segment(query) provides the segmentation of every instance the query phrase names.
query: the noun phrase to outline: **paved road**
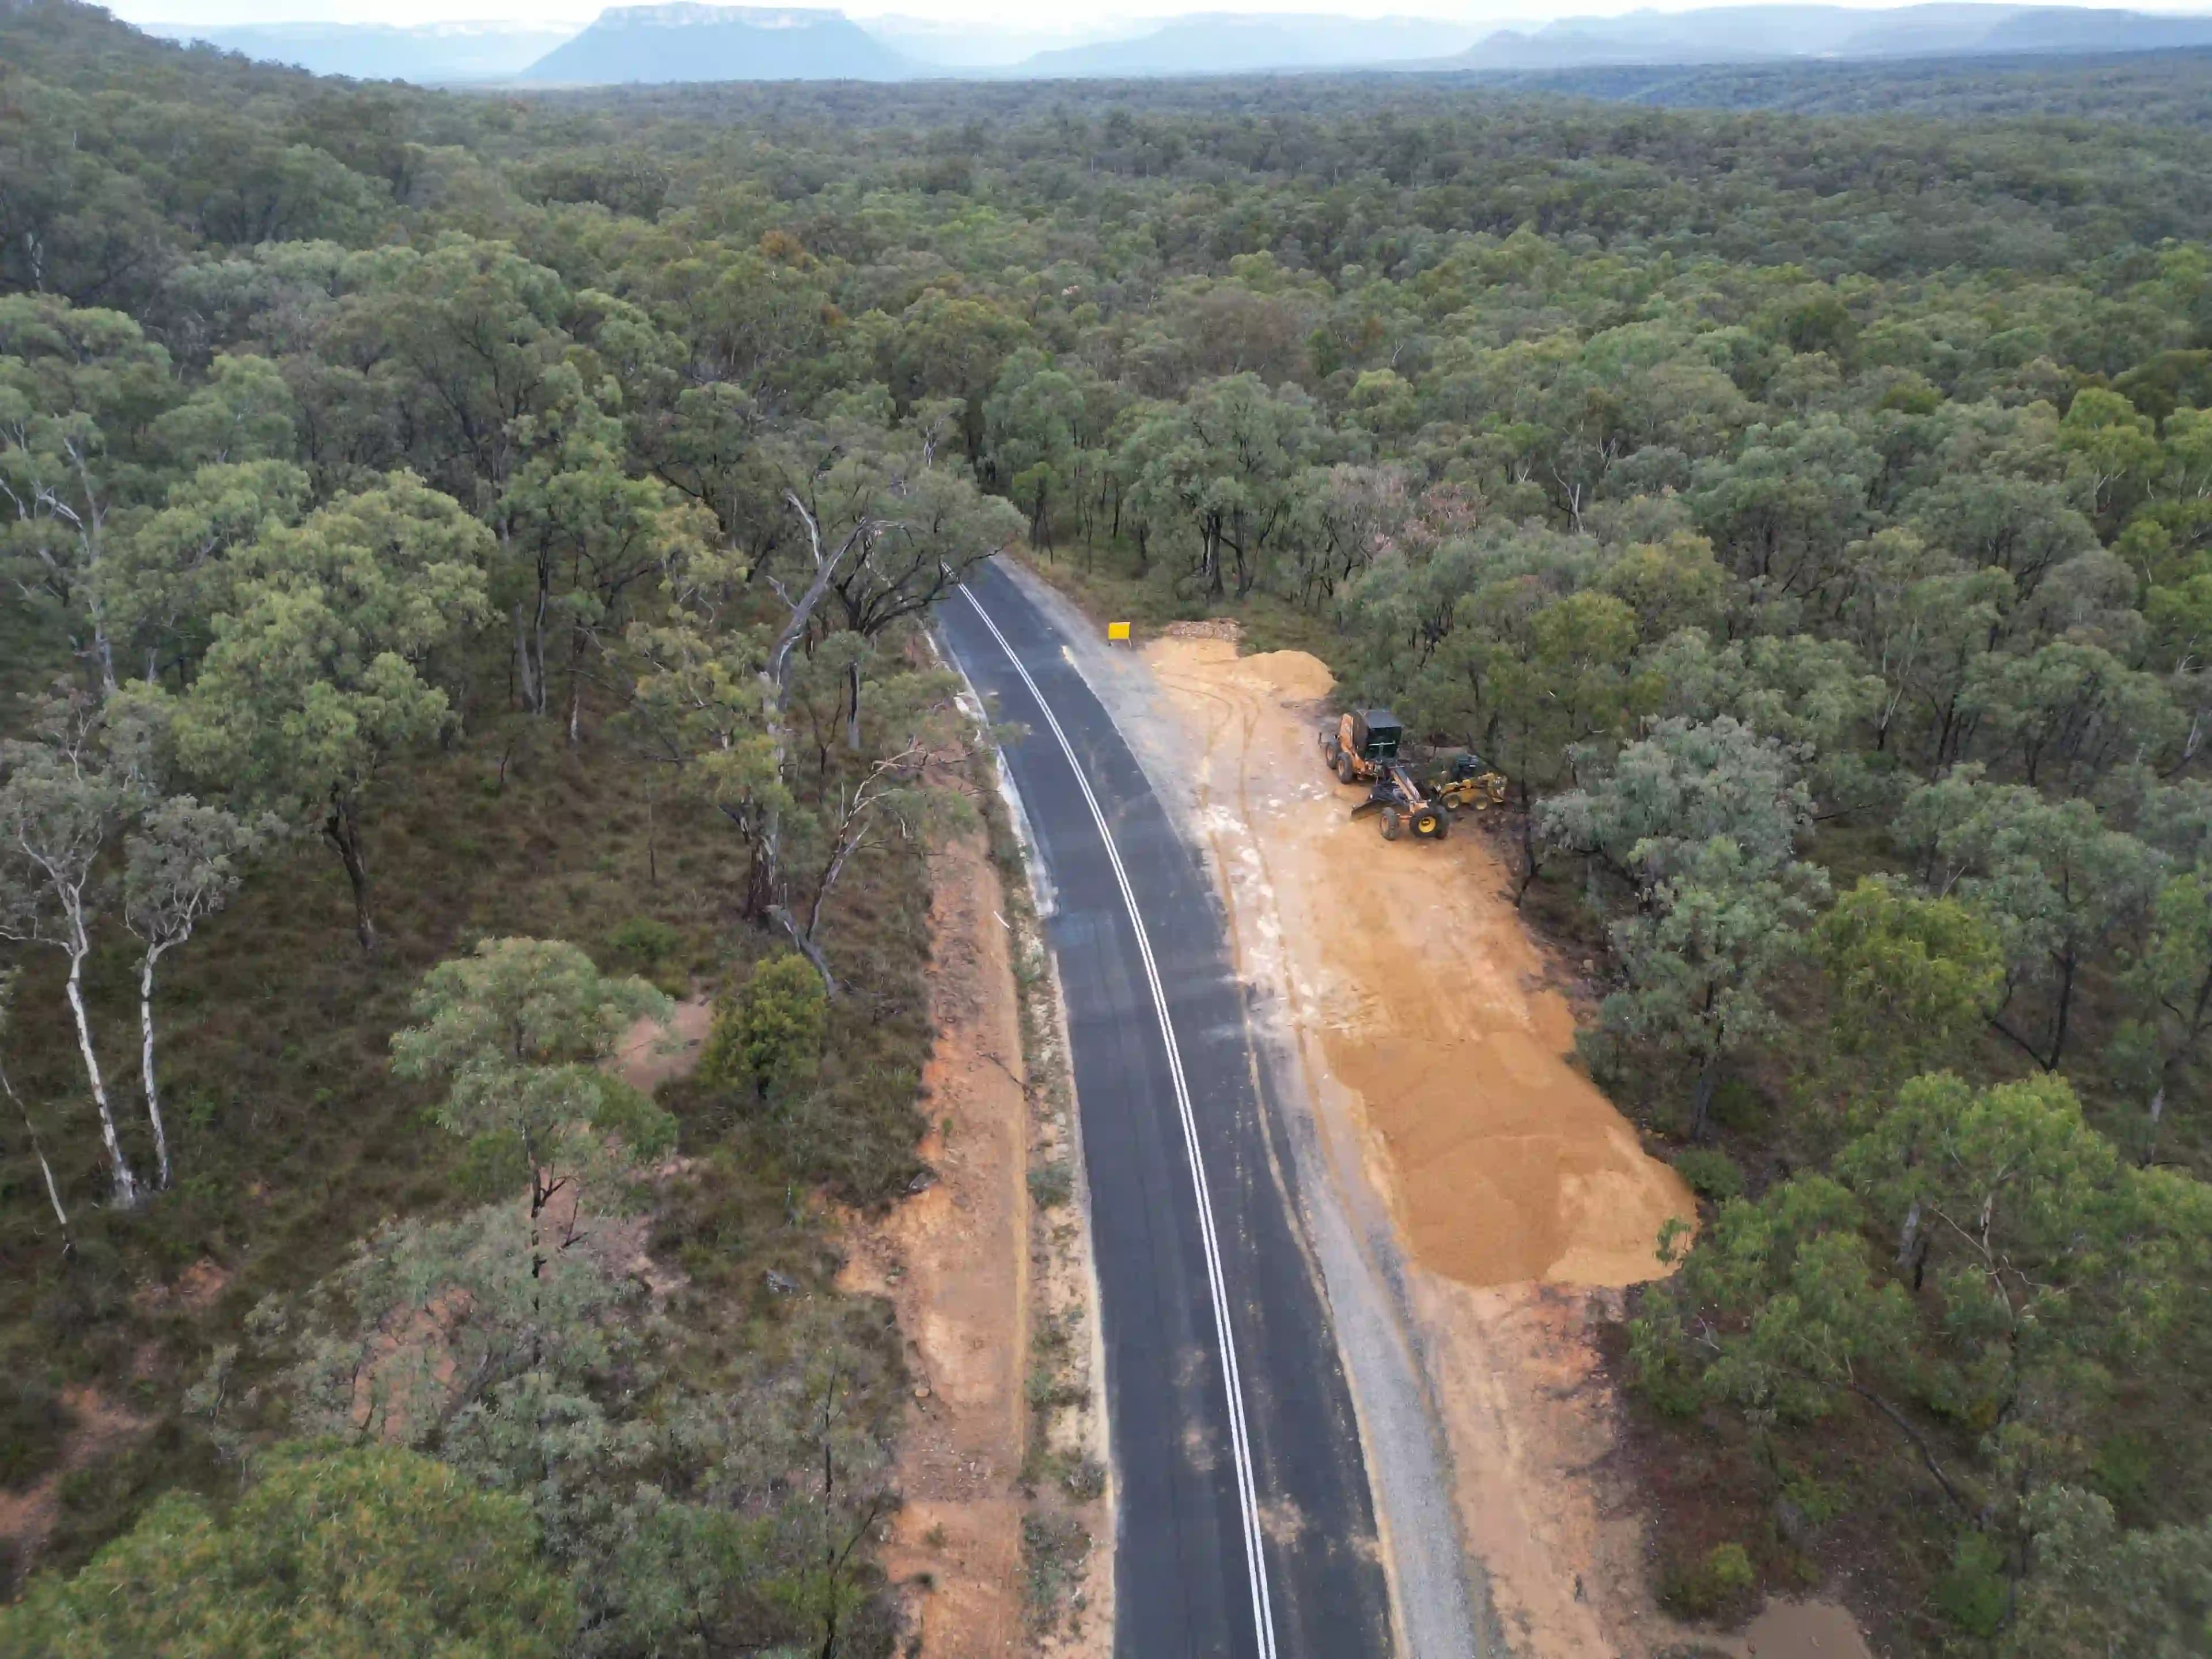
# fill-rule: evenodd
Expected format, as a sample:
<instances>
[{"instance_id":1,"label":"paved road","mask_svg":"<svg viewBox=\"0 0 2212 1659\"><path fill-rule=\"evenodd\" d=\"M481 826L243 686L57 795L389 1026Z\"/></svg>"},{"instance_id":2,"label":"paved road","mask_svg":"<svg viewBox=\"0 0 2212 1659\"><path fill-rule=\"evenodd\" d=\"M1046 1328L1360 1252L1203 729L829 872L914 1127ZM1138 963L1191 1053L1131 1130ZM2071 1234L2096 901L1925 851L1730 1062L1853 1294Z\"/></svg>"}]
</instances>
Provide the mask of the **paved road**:
<instances>
[{"instance_id":1,"label":"paved road","mask_svg":"<svg viewBox=\"0 0 2212 1659\"><path fill-rule=\"evenodd\" d=\"M1359 1659L1391 1653L1389 1603L1357 1426L1286 1155L1280 1115L1254 1062L1244 991L1231 972L1226 918L1194 850L1182 839L1108 715L1067 659L1060 635L1002 572L987 566L939 614L952 653L998 719L1027 728L1006 752L1056 901L1045 927L1063 986L1090 1188L1118 1497L1117 1654L1123 1659Z\"/></svg>"}]
</instances>

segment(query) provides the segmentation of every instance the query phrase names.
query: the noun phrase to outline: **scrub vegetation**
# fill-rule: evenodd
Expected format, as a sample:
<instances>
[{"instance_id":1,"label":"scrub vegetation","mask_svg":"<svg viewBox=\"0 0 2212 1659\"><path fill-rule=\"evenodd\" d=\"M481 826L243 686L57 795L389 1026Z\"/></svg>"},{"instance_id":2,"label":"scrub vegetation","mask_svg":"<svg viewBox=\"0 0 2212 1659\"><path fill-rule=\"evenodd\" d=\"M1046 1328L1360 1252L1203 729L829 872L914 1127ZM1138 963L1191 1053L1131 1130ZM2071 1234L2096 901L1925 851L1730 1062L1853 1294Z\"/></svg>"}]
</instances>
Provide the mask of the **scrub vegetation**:
<instances>
[{"instance_id":1,"label":"scrub vegetation","mask_svg":"<svg viewBox=\"0 0 2212 1659\"><path fill-rule=\"evenodd\" d=\"M154 42L68 0L0 1L0 915L9 1015L0 1042L0 1474L45 1505L0 1641L10 1652L295 1651L307 1619L337 1651L884 1654L894 1638L875 1559L902 1376L880 1304L837 1294L821 1200L884 1205L915 1180L929 845L969 818L959 714L919 636L926 610L976 560L1018 544L1069 585L1141 622L1225 613L1313 651L1431 744L1475 747L1509 778L1511 879L1526 908L1595 963L1584 1060L1709 1200L1675 1278L1638 1298L1620 1347L1668 1597L1702 1614L1850 1567L1900 1652L2186 1654L2211 1641L2207 1032L2211 1030L2212 162L2197 58L2146 70L1953 66L1881 94L1858 69L1686 78L1670 111L1407 76L1117 86L716 87L520 97L332 82ZM720 997L703 1074L641 1096L604 1064L670 996ZM137 1425L71 1454L99 1401ZM296 1571L297 1606L222 1588ZM334 1504L333 1557L286 1565ZM1602 76L1570 90L1658 98Z\"/></svg>"}]
</instances>

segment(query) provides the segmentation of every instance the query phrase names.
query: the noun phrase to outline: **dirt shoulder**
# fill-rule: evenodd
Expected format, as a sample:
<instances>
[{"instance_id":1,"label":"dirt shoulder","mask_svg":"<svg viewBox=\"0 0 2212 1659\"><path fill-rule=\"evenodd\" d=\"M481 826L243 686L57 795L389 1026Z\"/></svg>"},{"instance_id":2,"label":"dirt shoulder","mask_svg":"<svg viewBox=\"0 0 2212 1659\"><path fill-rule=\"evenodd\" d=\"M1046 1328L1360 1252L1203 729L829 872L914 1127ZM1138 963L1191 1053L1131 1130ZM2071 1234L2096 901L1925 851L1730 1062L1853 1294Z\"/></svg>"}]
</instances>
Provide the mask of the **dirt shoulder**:
<instances>
[{"instance_id":1,"label":"dirt shoulder","mask_svg":"<svg viewBox=\"0 0 2212 1659\"><path fill-rule=\"evenodd\" d=\"M1064 1275L1038 1232L1060 1225L1030 1203L1031 1168L1064 1154L1037 1119L1024 1046L1012 911L981 836L955 841L933 860L931 1007L935 1038L921 1085L930 1128L921 1150L937 1179L878 1222L849 1219L843 1289L881 1296L895 1307L915 1387L896 1462L903 1503L884 1554L885 1571L903 1593L909 1651L958 1659L1041 1651L1088 1653L1094 1632L1110 1633L1110 1585L1092 1585L1110 1552L1091 1550L1103 1492L1073 1496L1048 1478L1087 1460L1081 1424L1071 1428L1038 1413L1028 1377L1041 1318L1048 1334L1079 1324L1088 1279ZM1071 1517L1085 1539L1059 1567L1068 1582L1036 1584L1038 1534L1074 1535Z\"/></svg>"},{"instance_id":2,"label":"dirt shoulder","mask_svg":"<svg viewBox=\"0 0 2212 1659\"><path fill-rule=\"evenodd\" d=\"M908 1585L909 1631L927 1653L961 1656L1019 1652L1022 1626L1019 1562L1024 1430L1020 1370L1027 1304L1023 1089L1018 1024L995 874L978 844L956 842L933 862L931 1000L936 1038L922 1080L922 1098L932 1125L921 1150L938 1179L878 1223L852 1222L842 1288L884 1297L896 1308L915 1388L897 1462L904 1500L884 1562L892 1581Z\"/></svg>"}]
</instances>

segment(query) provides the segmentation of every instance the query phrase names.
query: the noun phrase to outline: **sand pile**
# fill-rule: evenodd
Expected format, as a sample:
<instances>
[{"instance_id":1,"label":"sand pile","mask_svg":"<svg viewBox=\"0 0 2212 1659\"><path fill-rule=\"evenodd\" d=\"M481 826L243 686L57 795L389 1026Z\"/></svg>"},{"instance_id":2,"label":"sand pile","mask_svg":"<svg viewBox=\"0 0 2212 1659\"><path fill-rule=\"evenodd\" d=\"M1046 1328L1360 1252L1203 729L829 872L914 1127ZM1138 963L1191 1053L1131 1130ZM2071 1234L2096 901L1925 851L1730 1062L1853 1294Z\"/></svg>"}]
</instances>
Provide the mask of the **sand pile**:
<instances>
[{"instance_id":1,"label":"sand pile","mask_svg":"<svg viewBox=\"0 0 2212 1659\"><path fill-rule=\"evenodd\" d=\"M1306 653L1280 652L1240 659L1228 641L1166 637L1146 648L1156 674L1203 738L1211 815L1245 830L1230 854L1246 866L1233 885L1239 910L1244 933L1278 959L1251 965L1290 986L1299 1026L1318 1039L1334 1082L1354 1095L1370 1156L1412 1255L1430 1268L1470 1285L1530 1281L1620 1286L1657 1275L1655 1239L1668 1217L1694 1215L1693 1200L1669 1166L1645 1156L1631 1126L1568 1060L1575 1024L1565 998L1544 984L1545 964L1502 892L1504 872L1469 818L1445 842L1383 842L1372 819L1350 819L1359 791L1340 786L1322 769L1316 738L1332 675Z\"/></svg>"}]
</instances>

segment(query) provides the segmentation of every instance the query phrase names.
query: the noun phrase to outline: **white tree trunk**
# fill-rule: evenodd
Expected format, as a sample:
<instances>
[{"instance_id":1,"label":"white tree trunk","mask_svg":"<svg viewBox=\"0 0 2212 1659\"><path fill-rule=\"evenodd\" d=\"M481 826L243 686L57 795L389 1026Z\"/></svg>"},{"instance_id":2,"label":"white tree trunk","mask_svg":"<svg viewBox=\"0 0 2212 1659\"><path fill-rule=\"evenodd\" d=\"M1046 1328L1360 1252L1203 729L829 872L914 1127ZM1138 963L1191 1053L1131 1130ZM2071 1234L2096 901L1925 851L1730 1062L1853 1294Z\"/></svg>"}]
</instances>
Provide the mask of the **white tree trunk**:
<instances>
[{"instance_id":1,"label":"white tree trunk","mask_svg":"<svg viewBox=\"0 0 2212 1659\"><path fill-rule=\"evenodd\" d=\"M69 1218L58 1183L27 1104L15 1091L3 1068L0 1068L0 1092L4 1092L17 1107L40 1168L50 1203L62 1232L65 1254L73 1254L74 1245Z\"/></svg>"},{"instance_id":2,"label":"white tree trunk","mask_svg":"<svg viewBox=\"0 0 2212 1659\"><path fill-rule=\"evenodd\" d=\"M791 658L843 557L872 530L867 520L857 524L834 550L824 555L817 520L795 495L787 490L785 499L800 520L808 535L815 566L813 578L799 600L791 605L791 616L771 648L757 677L762 696L763 724L771 745L771 763L777 778L781 778L787 759L786 714L789 696ZM781 815L772 805L765 814L761 845L770 911L781 908ZM800 943L828 978L809 939ZM796 939L802 939L798 927L786 916L783 923Z\"/></svg>"},{"instance_id":3,"label":"white tree trunk","mask_svg":"<svg viewBox=\"0 0 2212 1659\"><path fill-rule=\"evenodd\" d=\"M514 636L516 668L519 683L517 689L526 712L535 712L537 705L537 683L531 657L522 603L519 599L514 605L511 613Z\"/></svg>"},{"instance_id":4,"label":"white tree trunk","mask_svg":"<svg viewBox=\"0 0 2212 1659\"><path fill-rule=\"evenodd\" d=\"M149 948L142 962L140 1007L142 1034L142 1078L143 1097L155 1144L156 1160L156 1190L167 1190L171 1183L171 1165L164 1122L160 1107L155 1071L155 1031L153 1000L155 969L162 947L159 945Z\"/></svg>"},{"instance_id":5,"label":"white tree trunk","mask_svg":"<svg viewBox=\"0 0 2212 1659\"><path fill-rule=\"evenodd\" d=\"M81 926L70 951L70 965L66 984L66 995L75 1019L79 1044L112 1171L114 1201L123 1208L135 1207L140 1200L140 1188L120 1144L94 1042L82 988L82 966L88 951Z\"/></svg>"}]
</instances>

